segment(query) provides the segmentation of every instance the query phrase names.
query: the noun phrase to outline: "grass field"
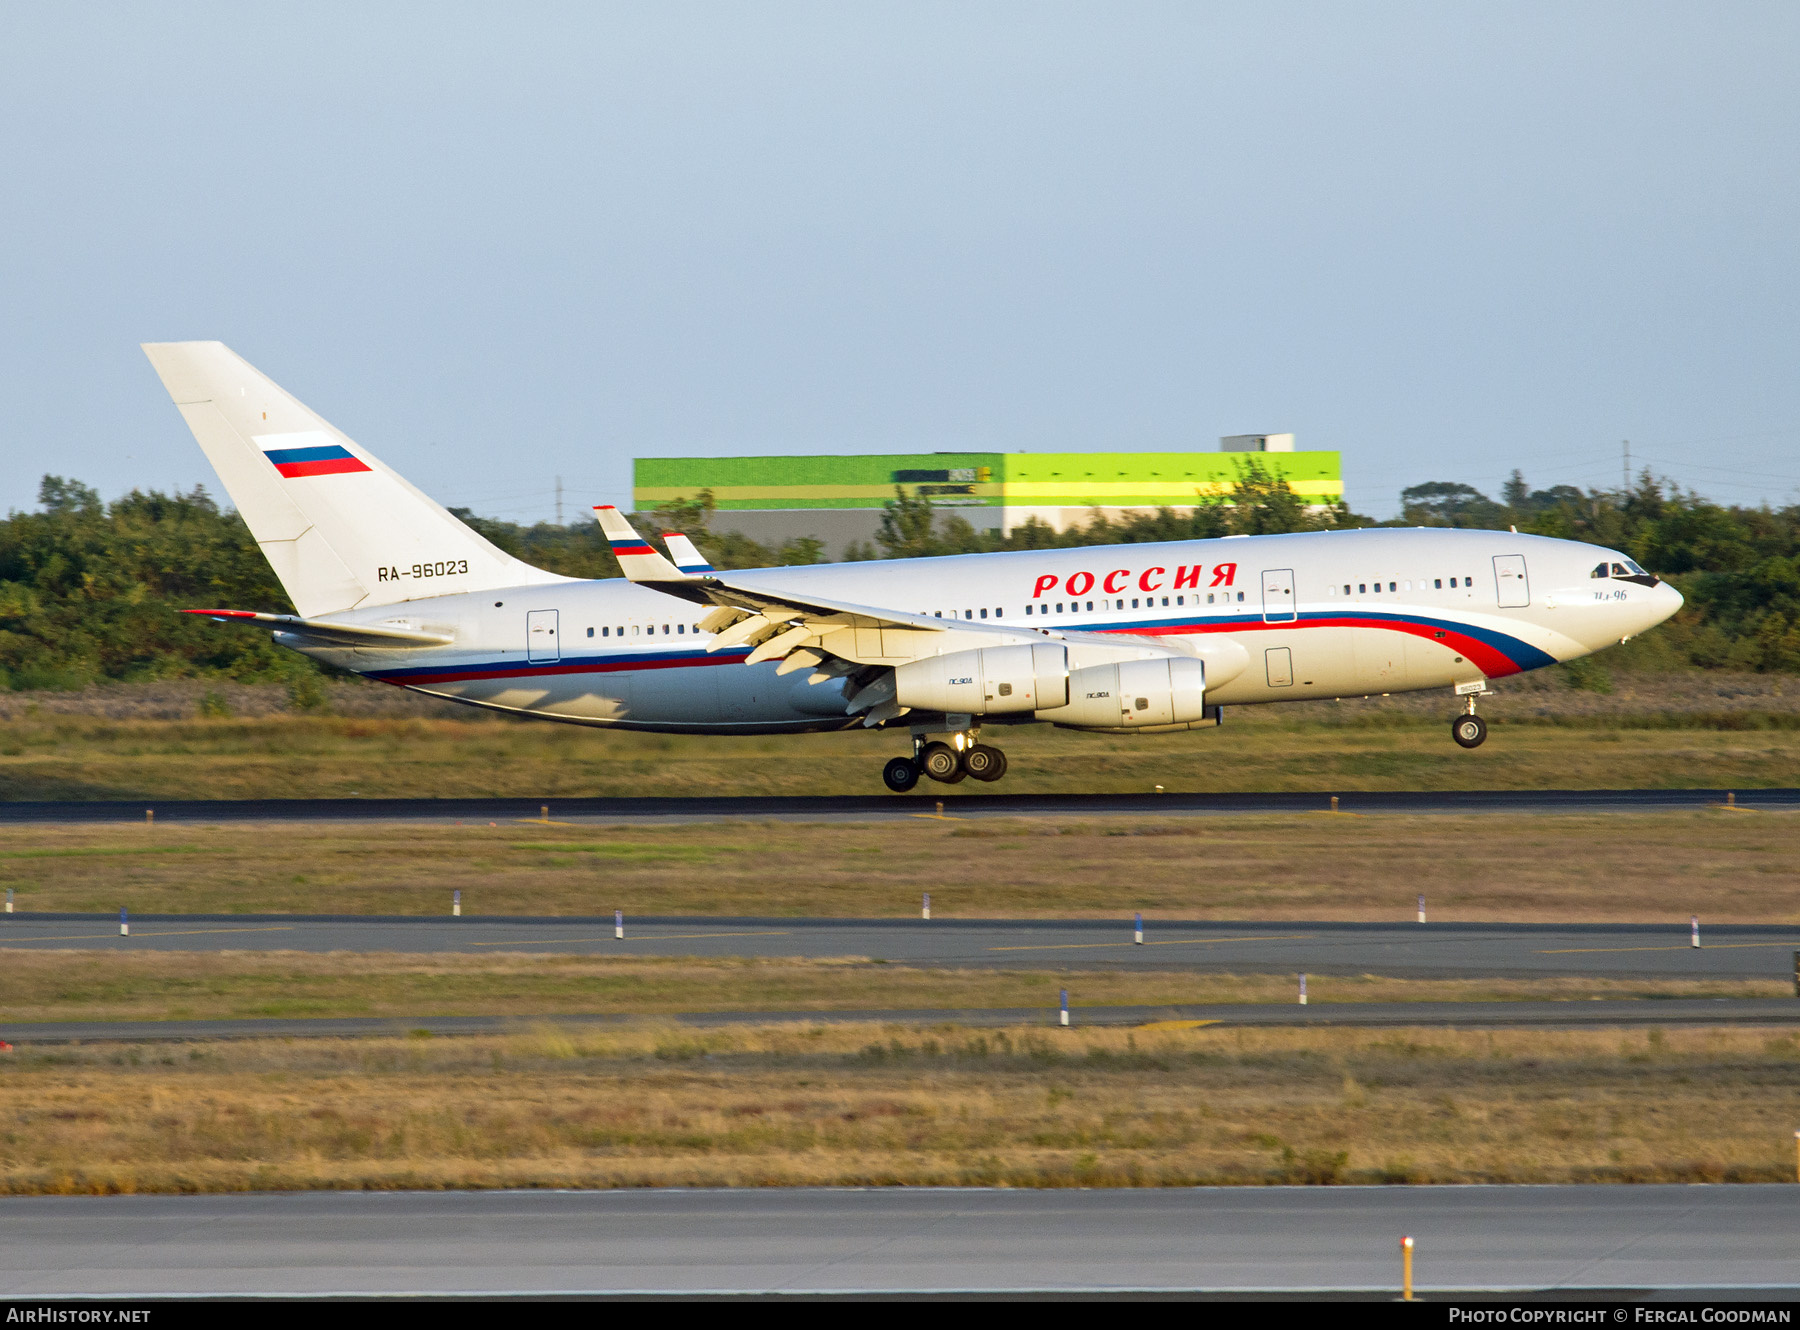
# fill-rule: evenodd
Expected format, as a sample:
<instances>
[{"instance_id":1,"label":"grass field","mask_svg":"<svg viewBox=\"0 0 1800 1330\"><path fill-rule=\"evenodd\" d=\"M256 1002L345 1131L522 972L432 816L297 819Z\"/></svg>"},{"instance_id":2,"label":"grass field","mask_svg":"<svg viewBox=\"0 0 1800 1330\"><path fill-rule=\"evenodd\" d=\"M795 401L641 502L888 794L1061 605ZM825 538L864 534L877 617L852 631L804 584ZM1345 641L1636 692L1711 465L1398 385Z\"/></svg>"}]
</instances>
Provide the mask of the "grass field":
<instances>
[{"instance_id":1,"label":"grass field","mask_svg":"<svg viewBox=\"0 0 1800 1330\"><path fill-rule=\"evenodd\" d=\"M634 734L469 714L468 718L297 716L162 720L26 712L0 724L0 799L233 798L324 796L564 796L883 793L880 765L909 746L907 736L866 731L757 738L684 737ZM1678 787L1755 788L1800 783L1800 716L1788 713L1576 715L1536 718L1491 707L1492 734L1481 750L1462 751L1449 740L1447 701L1395 701L1388 710L1380 703L1304 704L1294 710L1238 708L1221 729L1152 736L1082 735L1038 726L988 730L1012 759L1008 777L995 787L964 781L956 793L1089 791L1335 791L1391 789ZM924 783L915 798L941 788Z\"/></svg>"},{"instance_id":2,"label":"grass field","mask_svg":"<svg viewBox=\"0 0 1800 1330\"><path fill-rule=\"evenodd\" d=\"M1698 810L1667 813L1534 815L1272 815L819 823L743 822L599 828L522 822L497 825L382 824L17 826L0 828L0 886L12 886L20 910L203 912L447 914L453 889L469 914L719 914L890 917L913 915L925 890L938 917L1031 916L1269 919L1409 920L1422 884L1434 921L1619 921L1800 922L1799 814Z\"/></svg>"},{"instance_id":3,"label":"grass field","mask_svg":"<svg viewBox=\"0 0 1800 1330\"><path fill-rule=\"evenodd\" d=\"M653 1024L573 1035L550 1027L496 1038L237 1042L149 1048L99 1045L9 1053L0 1086L0 1191L42 1193L334 1188L827 1184L1061 1186L1307 1183L1793 1181L1793 1102L1800 1089L1800 1040L1751 1031L1091 1030L786 1026L699 1031Z\"/></svg>"},{"instance_id":4,"label":"grass field","mask_svg":"<svg viewBox=\"0 0 1800 1330\"><path fill-rule=\"evenodd\" d=\"M1100 970L968 970L907 967L868 958L760 960L506 954L132 953L5 951L6 982L0 989L0 1022L365 1016L407 1018L461 1015L529 1017L577 1013L647 1016L706 1011L849 1011L1042 1007L1048 1022L1061 988L1070 990L1074 1007L1294 1001L1291 976ZM1537 979L1404 980L1373 975L1332 977L1314 975L1309 986L1311 1002L1552 1000L1777 997L1792 992L1785 980Z\"/></svg>"}]
</instances>

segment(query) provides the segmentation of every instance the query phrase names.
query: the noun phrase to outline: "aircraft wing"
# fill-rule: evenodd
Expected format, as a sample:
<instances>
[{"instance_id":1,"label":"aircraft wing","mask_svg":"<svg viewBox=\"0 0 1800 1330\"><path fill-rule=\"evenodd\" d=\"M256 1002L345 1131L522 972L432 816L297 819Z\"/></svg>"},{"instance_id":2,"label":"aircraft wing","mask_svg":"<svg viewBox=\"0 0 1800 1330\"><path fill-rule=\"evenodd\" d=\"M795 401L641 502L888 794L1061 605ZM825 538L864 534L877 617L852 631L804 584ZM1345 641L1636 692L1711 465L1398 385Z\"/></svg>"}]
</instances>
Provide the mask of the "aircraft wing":
<instances>
[{"instance_id":1,"label":"aircraft wing","mask_svg":"<svg viewBox=\"0 0 1800 1330\"><path fill-rule=\"evenodd\" d=\"M850 675L854 689L866 688L883 670L917 659L967 647L1043 641L1041 635L1026 630L968 623L744 585L723 574L686 574L644 541L615 507L595 507L596 516L626 576L634 582L712 608L698 623L703 632L714 634L708 652L748 645L747 665L780 659L779 674L813 665L812 683ZM851 691L850 711L860 710Z\"/></svg>"},{"instance_id":2,"label":"aircraft wing","mask_svg":"<svg viewBox=\"0 0 1800 1330\"><path fill-rule=\"evenodd\" d=\"M239 610L215 609L193 609L180 612L226 621L255 622L274 625L275 631L305 639L312 645L372 648L399 648L443 646L455 641L452 636L385 625L336 623L326 620Z\"/></svg>"}]
</instances>

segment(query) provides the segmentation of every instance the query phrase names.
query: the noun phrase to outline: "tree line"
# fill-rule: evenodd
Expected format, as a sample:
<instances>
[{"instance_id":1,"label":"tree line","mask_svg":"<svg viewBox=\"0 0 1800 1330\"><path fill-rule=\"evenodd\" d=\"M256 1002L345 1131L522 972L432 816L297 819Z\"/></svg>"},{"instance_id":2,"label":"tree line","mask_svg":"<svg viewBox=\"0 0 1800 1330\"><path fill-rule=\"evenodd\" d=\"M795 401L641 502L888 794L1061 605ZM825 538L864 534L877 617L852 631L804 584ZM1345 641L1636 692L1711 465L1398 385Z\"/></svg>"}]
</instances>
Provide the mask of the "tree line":
<instances>
[{"instance_id":1,"label":"tree line","mask_svg":"<svg viewBox=\"0 0 1800 1330\"><path fill-rule=\"evenodd\" d=\"M1648 668L1693 667L1800 673L1800 508L1723 506L1644 472L1630 490L1531 489L1516 470L1496 500L1467 485L1433 481L1402 491L1402 517L1382 524L1337 504L1311 507L1257 459L1245 460L1228 500L1182 513L1166 509L1113 518L1097 512L1085 523L1062 532L1033 520L1005 534L976 528L963 516L897 490L873 539L849 551L850 558L899 558L1391 525L1507 529L1616 547L1675 584L1688 600L1678 618L1610 658ZM36 509L0 519L0 688L77 688L93 681L202 677L286 683L304 697L319 671L311 661L273 645L267 634L179 613L195 607L293 611L242 520L199 487L186 493L132 492L108 504L80 481L45 475ZM454 513L499 547L536 566L582 578L618 577L618 567L595 522L514 524L459 509ZM773 547L724 528L729 520L702 494L636 518L646 532L682 530L722 569L818 563L826 556L822 542L804 536Z\"/></svg>"}]
</instances>

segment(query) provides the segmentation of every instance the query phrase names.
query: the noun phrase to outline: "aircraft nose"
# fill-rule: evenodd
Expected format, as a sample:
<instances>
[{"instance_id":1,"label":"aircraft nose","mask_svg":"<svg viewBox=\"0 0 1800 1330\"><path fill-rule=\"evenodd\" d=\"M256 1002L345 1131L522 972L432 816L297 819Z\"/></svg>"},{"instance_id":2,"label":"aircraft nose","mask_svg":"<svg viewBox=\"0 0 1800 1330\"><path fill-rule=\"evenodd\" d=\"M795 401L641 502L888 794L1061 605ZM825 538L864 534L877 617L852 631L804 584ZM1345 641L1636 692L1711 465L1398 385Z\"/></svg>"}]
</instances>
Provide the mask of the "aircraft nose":
<instances>
[{"instance_id":1,"label":"aircraft nose","mask_svg":"<svg viewBox=\"0 0 1800 1330\"><path fill-rule=\"evenodd\" d=\"M1650 605L1656 614L1655 623L1664 622L1680 610L1685 602L1681 593L1668 582L1662 580L1654 589Z\"/></svg>"}]
</instances>

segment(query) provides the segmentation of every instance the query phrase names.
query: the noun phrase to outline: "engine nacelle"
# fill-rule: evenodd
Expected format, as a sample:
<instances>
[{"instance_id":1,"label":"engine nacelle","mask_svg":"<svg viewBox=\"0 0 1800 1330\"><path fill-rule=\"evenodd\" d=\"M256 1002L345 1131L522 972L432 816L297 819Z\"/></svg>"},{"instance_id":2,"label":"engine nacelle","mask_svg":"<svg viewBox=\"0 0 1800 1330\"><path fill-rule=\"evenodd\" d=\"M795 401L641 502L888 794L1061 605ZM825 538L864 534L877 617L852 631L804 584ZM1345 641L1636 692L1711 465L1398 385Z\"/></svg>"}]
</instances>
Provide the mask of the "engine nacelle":
<instances>
[{"instance_id":1,"label":"engine nacelle","mask_svg":"<svg viewBox=\"0 0 1800 1330\"><path fill-rule=\"evenodd\" d=\"M919 710L978 715L1034 712L1040 709L1065 707L1069 699L1069 673L1066 648L1058 643L979 648L915 660L898 666L894 673L897 702L902 706Z\"/></svg>"},{"instance_id":2,"label":"engine nacelle","mask_svg":"<svg viewBox=\"0 0 1800 1330\"><path fill-rule=\"evenodd\" d=\"M1069 704L1056 709L1040 708L1036 717L1065 727L1114 730L1185 724L1205 720L1205 665L1198 659L1170 656L1085 667L1069 674Z\"/></svg>"}]
</instances>

